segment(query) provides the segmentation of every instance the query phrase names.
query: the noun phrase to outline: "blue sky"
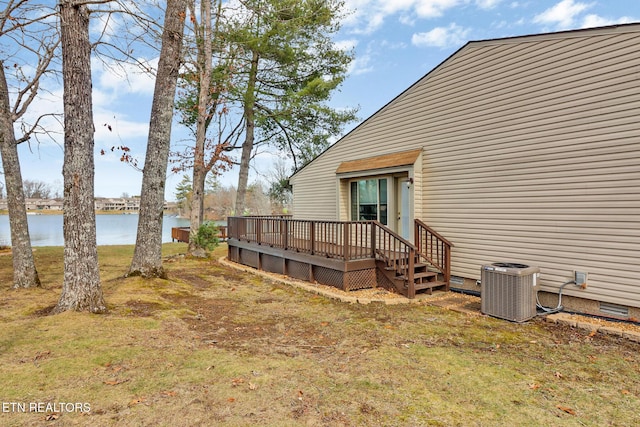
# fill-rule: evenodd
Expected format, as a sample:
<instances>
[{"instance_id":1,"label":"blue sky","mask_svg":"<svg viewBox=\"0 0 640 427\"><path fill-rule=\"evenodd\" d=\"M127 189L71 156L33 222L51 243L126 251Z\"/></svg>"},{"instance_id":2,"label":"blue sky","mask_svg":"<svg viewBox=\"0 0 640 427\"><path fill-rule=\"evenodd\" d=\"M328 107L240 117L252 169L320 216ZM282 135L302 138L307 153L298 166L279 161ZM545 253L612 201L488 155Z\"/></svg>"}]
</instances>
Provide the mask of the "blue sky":
<instances>
[{"instance_id":1,"label":"blue sky","mask_svg":"<svg viewBox=\"0 0 640 427\"><path fill-rule=\"evenodd\" d=\"M367 118L469 41L532 34L640 21L640 0L346 0L346 6L351 12L344 20L342 29L335 39L340 46L354 49L355 55L348 78L330 103L336 108L360 106L359 119ZM109 148L115 145L128 145L143 163L154 80L131 69L127 74L105 70L97 60L94 64L94 112L96 132L96 153L107 149L107 156L96 155L96 196L117 197L124 193L135 195L140 193L141 173L119 161L119 156L110 153ZM40 146L32 145L31 150L24 143L20 150L23 178L46 181L61 191L63 154L60 145L44 142ZM252 173L252 180L266 180L277 153L263 153ZM55 105L62 89L54 90L35 109L43 111ZM169 175L167 182L166 199L173 199L175 187L182 175ZM237 183L237 171L232 170L219 179L225 185ZM184 131L174 125L175 141L184 137Z\"/></svg>"}]
</instances>

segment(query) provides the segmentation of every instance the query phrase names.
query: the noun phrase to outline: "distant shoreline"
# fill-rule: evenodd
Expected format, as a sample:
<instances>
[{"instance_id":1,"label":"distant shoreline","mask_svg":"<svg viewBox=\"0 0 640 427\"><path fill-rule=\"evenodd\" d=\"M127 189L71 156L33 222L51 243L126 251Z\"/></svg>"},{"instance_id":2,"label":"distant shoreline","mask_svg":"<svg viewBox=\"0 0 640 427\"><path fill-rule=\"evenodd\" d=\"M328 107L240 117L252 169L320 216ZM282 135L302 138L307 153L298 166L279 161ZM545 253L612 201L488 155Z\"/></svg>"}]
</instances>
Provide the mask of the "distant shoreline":
<instances>
[{"instance_id":1,"label":"distant shoreline","mask_svg":"<svg viewBox=\"0 0 640 427\"><path fill-rule=\"evenodd\" d=\"M94 212L98 215L138 215L140 211L113 211L97 210ZM48 210L45 209L41 210L28 210L27 213L29 215L61 215L65 212L62 210ZM9 215L8 210L0 210L0 215ZM177 213L171 212L165 212L165 215L177 216Z\"/></svg>"}]
</instances>

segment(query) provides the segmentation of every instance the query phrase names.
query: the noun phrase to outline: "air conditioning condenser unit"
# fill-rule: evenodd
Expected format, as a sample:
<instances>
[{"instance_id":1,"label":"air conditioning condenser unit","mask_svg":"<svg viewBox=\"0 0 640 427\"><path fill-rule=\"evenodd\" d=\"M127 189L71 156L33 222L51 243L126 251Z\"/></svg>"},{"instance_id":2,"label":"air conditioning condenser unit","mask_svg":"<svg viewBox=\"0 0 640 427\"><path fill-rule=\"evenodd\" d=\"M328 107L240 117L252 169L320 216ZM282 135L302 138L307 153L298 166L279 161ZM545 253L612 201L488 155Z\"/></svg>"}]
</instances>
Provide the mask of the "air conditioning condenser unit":
<instances>
[{"instance_id":1,"label":"air conditioning condenser unit","mask_svg":"<svg viewBox=\"0 0 640 427\"><path fill-rule=\"evenodd\" d=\"M536 316L536 295L540 268L523 264L504 262L498 262L481 267L481 309L482 313L495 317L517 322L524 322Z\"/></svg>"}]
</instances>

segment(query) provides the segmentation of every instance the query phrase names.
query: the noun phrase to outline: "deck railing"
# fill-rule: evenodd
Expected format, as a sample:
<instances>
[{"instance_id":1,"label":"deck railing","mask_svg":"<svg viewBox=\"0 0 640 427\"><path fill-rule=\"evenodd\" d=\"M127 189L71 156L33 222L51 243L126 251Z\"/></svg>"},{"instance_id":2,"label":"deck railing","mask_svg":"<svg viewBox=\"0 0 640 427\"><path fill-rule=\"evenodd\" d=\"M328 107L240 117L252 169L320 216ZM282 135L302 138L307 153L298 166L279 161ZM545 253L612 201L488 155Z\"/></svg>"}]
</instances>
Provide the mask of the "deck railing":
<instances>
[{"instance_id":1,"label":"deck railing","mask_svg":"<svg viewBox=\"0 0 640 427\"><path fill-rule=\"evenodd\" d=\"M314 255L346 260L370 258L372 253L370 247L369 237L372 224L366 221L356 222L296 220L287 217L270 217L263 216L259 217L228 217L229 237L248 242Z\"/></svg>"},{"instance_id":2,"label":"deck railing","mask_svg":"<svg viewBox=\"0 0 640 427\"><path fill-rule=\"evenodd\" d=\"M377 221L327 221L295 220L289 217L255 216L257 217L228 217L228 238L286 250L344 260L375 259L385 262L387 268L393 269L401 276L405 278L409 297L415 297L414 279L415 263L421 256L442 272L446 284L450 279L450 251L452 244L422 222L416 219L415 238L415 245L408 241Z\"/></svg>"},{"instance_id":3,"label":"deck railing","mask_svg":"<svg viewBox=\"0 0 640 427\"><path fill-rule=\"evenodd\" d=\"M453 244L419 219L416 219L414 233L416 245L418 249L419 254L442 272L444 280L448 285L450 282L451 272L450 274L451 250Z\"/></svg>"},{"instance_id":4,"label":"deck railing","mask_svg":"<svg viewBox=\"0 0 640 427\"><path fill-rule=\"evenodd\" d=\"M190 233L190 227L172 227L171 232L172 241L182 242L189 243ZM222 241L226 241L228 237L227 234L227 225L217 225L218 233L218 239Z\"/></svg>"}]
</instances>

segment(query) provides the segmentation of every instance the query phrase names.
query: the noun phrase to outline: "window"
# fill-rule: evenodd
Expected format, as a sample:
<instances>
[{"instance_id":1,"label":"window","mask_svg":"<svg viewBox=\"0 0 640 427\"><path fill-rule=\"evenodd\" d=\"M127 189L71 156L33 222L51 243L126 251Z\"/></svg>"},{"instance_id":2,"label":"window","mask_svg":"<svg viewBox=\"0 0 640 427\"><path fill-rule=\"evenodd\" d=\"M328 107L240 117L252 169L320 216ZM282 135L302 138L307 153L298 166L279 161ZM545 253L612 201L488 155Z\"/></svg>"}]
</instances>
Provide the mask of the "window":
<instances>
[{"instance_id":1,"label":"window","mask_svg":"<svg viewBox=\"0 0 640 427\"><path fill-rule=\"evenodd\" d=\"M388 204L387 197L387 178L381 178L379 179L371 179L352 181L350 185L351 193L351 218L353 221L364 220L377 220L387 226L388 220L387 208Z\"/></svg>"}]
</instances>

